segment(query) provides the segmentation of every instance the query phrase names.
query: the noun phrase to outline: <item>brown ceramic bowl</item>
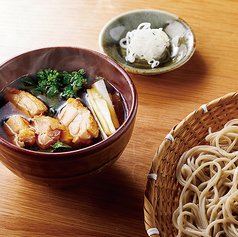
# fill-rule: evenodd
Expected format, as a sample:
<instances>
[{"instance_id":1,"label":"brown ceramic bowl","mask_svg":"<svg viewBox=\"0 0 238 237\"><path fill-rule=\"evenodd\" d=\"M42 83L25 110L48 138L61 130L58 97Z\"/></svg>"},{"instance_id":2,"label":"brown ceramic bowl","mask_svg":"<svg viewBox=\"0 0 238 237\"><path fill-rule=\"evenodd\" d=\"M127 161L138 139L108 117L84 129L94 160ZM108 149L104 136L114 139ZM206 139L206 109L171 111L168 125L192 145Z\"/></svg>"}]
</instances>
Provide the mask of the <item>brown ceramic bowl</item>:
<instances>
[{"instance_id":1,"label":"brown ceramic bowl","mask_svg":"<svg viewBox=\"0 0 238 237\"><path fill-rule=\"evenodd\" d=\"M18 78L28 74L32 74L42 69L49 68L68 71L84 69L88 75L93 77L100 76L109 81L120 93L124 101L126 117L123 123L115 133L106 139L88 147L73 151L52 153L39 152L17 147L1 137L0 138L0 160L7 168L20 177L37 184L55 187L67 187L77 185L83 181L93 177L113 164L119 158L129 141L132 134L135 120L138 102L136 90L134 85L128 74L115 62L109 58L97 52L81 48L63 47L55 47L51 48L45 48L32 51L25 53L11 59L0 66L0 90Z\"/></svg>"}]
</instances>

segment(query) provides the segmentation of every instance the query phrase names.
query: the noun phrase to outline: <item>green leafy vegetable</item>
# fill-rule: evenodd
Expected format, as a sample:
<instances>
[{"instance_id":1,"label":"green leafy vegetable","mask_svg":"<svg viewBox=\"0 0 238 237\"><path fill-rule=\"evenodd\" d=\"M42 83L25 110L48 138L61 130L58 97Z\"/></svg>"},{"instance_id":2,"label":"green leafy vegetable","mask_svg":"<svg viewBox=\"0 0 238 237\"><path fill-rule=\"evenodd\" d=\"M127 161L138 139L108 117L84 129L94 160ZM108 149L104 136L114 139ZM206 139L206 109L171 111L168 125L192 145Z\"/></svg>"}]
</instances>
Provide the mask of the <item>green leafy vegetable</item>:
<instances>
[{"instance_id":1,"label":"green leafy vegetable","mask_svg":"<svg viewBox=\"0 0 238 237\"><path fill-rule=\"evenodd\" d=\"M84 77L85 72L83 69L78 71L74 71L71 73L69 73L65 71L62 72L60 76L62 77L62 83L65 85L64 90L62 94L62 96L66 98L66 99L71 98L76 98L77 92L80 89L87 84L87 78Z\"/></svg>"},{"instance_id":2,"label":"green leafy vegetable","mask_svg":"<svg viewBox=\"0 0 238 237\"><path fill-rule=\"evenodd\" d=\"M47 96L51 97L60 92L60 88L62 85L60 77L58 77L59 73L57 70L53 70L49 68L50 69L45 69L44 71L40 71L37 73L38 83L37 88L35 89L39 89L41 91L45 92Z\"/></svg>"},{"instance_id":3,"label":"green leafy vegetable","mask_svg":"<svg viewBox=\"0 0 238 237\"><path fill-rule=\"evenodd\" d=\"M71 85L67 85L62 93L62 96L66 98L72 98L76 97L76 94L74 90L73 90Z\"/></svg>"},{"instance_id":4,"label":"green leafy vegetable","mask_svg":"<svg viewBox=\"0 0 238 237\"><path fill-rule=\"evenodd\" d=\"M23 87L29 91L36 96L43 95L49 106L50 111L56 111L60 97L64 97L66 99L73 98L77 98L77 91L83 88L87 83L87 79L85 76L85 72L83 69L78 71L74 71L70 73L66 71L59 72L58 70L49 68L38 72L37 71L36 80L34 80L29 76L24 77L22 80Z\"/></svg>"},{"instance_id":5,"label":"green leafy vegetable","mask_svg":"<svg viewBox=\"0 0 238 237\"><path fill-rule=\"evenodd\" d=\"M72 148L72 147L64 142L64 141L59 140L53 145L50 146L52 147L47 149L41 150L37 150L41 152L52 153L58 150L62 150L63 148L63 150L67 149L65 150Z\"/></svg>"},{"instance_id":6,"label":"green leafy vegetable","mask_svg":"<svg viewBox=\"0 0 238 237\"><path fill-rule=\"evenodd\" d=\"M62 148L70 148L72 147L63 141L59 140L53 145L50 146L55 149Z\"/></svg>"},{"instance_id":7,"label":"green leafy vegetable","mask_svg":"<svg viewBox=\"0 0 238 237\"><path fill-rule=\"evenodd\" d=\"M24 86L35 86L36 84L34 80L29 76L24 76L26 77L22 78L22 82Z\"/></svg>"}]
</instances>

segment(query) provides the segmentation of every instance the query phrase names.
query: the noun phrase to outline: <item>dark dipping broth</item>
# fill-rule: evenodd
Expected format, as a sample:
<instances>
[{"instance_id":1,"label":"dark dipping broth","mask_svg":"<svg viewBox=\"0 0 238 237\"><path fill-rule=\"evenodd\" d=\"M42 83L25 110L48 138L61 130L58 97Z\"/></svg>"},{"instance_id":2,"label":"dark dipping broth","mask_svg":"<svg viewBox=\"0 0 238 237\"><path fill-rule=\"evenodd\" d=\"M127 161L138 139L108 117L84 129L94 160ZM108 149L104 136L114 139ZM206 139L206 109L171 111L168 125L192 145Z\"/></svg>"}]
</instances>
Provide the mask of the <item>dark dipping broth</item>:
<instances>
[{"instance_id":1,"label":"dark dipping broth","mask_svg":"<svg viewBox=\"0 0 238 237\"><path fill-rule=\"evenodd\" d=\"M0 136L9 142L9 138L2 128L4 124L11 116L15 115L19 115L26 119L29 121L33 118L28 117L25 113L16 108L12 103L7 103L4 99L4 93L5 87L0 93ZM105 78L103 78L107 88L109 94L111 94L111 97L118 120L120 125L123 123L127 115L126 109L125 108L125 104L120 94L115 87L110 84ZM48 113L44 115L47 116L54 117L55 119L62 109L66 106L68 98L65 98L59 95L57 108L53 112L49 105L48 100L45 95L33 95L35 96L46 104L48 108ZM83 77L87 78L87 82L85 86L77 91L77 99L85 106L90 110L88 103L86 99L86 94L87 96L86 90L91 88L92 83L96 80L97 77L93 77L89 75L88 76L86 71ZM17 79L6 87L12 87L29 92L31 93L29 89L22 82L24 77L30 77L33 81L37 82L37 73L33 74L27 75ZM80 146L68 148L59 148L53 151L55 152L59 152L80 149L86 147L85 145L80 145ZM99 134L98 138L94 138L92 143L89 146L94 144L104 139L99 128ZM45 152L54 152L49 150L40 150L35 144L33 147L29 147L28 149ZM31 90L34 87L30 87Z\"/></svg>"}]
</instances>

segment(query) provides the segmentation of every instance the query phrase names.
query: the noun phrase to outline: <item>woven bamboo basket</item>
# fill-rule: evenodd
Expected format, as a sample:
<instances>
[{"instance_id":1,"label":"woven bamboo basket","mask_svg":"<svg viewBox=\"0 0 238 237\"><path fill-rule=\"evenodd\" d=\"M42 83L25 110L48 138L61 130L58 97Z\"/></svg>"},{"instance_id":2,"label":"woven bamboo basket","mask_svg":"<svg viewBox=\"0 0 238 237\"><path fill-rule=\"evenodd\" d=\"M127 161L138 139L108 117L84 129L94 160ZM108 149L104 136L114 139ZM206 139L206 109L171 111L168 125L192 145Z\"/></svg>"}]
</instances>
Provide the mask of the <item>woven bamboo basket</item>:
<instances>
[{"instance_id":1,"label":"woven bamboo basket","mask_svg":"<svg viewBox=\"0 0 238 237\"><path fill-rule=\"evenodd\" d=\"M207 104L203 105L197 110L190 114L176 126L175 126L165 138L154 156L148 176L148 179L144 199L144 218L145 228L149 236L156 237L168 237L177 236L177 230L174 226L172 220L173 213L178 206L179 197L182 190L182 186L178 182L176 178L176 167L181 155L186 151L195 146L200 145L205 143L205 138L208 133L209 126L214 132L222 129L225 123L232 119L238 118L238 92L234 92L212 101Z\"/></svg>"}]
</instances>

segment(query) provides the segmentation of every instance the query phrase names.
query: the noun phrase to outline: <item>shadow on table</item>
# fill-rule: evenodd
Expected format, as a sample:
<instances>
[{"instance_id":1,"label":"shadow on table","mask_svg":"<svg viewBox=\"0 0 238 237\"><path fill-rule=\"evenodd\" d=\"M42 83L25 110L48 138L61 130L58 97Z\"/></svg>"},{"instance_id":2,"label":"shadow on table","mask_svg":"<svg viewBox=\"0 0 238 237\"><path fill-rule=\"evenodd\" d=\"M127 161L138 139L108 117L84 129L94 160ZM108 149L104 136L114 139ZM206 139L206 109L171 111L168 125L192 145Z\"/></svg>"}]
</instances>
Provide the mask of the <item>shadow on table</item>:
<instances>
[{"instance_id":1,"label":"shadow on table","mask_svg":"<svg viewBox=\"0 0 238 237\"><path fill-rule=\"evenodd\" d=\"M143 197L144 193L140 191L145 189L137 184L139 183L132 179L128 178L128 174L115 164L103 173L89 181L86 182L75 187L64 189L50 189L46 191L50 193L50 199L55 199L59 202L67 209L67 207L75 212L71 213L74 217L78 217L77 221L81 222L83 218L88 218L97 223L93 223L93 225L99 225L102 221L112 228L117 228L116 232L120 233L130 226L131 232L128 236L133 236L133 232L136 230L140 232L142 237L144 233L143 212Z\"/></svg>"},{"instance_id":2,"label":"shadow on table","mask_svg":"<svg viewBox=\"0 0 238 237\"><path fill-rule=\"evenodd\" d=\"M204 59L199 52L195 52L195 53L189 61L185 64L179 68L174 70L167 73L156 75L136 75L130 74L132 78L135 82L144 83L149 83L152 87L154 83L155 86L161 85L168 86L172 89L170 90L180 89L191 88L189 89L196 88L203 81L207 74L208 70L208 65L206 65L206 63Z\"/></svg>"}]
</instances>

